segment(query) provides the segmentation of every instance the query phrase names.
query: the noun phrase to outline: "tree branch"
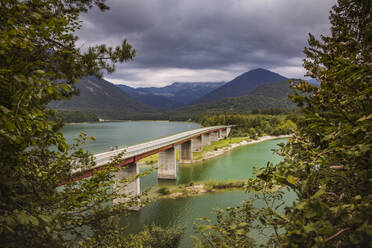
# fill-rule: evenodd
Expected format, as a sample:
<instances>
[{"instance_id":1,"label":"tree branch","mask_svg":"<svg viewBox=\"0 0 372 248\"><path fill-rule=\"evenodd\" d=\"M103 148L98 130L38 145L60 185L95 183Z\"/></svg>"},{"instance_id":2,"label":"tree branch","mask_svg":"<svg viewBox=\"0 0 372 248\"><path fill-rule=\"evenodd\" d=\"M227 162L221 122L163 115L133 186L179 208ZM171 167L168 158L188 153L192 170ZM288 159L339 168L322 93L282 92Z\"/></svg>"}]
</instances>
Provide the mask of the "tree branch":
<instances>
[{"instance_id":1,"label":"tree branch","mask_svg":"<svg viewBox=\"0 0 372 248\"><path fill-rule=\"evenodd\" d=\"M339 235L346 231L350 230L352 228L347 228L343 229L339 231L333 235L323 241L323 243L325 243L335 238Z\"/></svg>"}]
</instances>

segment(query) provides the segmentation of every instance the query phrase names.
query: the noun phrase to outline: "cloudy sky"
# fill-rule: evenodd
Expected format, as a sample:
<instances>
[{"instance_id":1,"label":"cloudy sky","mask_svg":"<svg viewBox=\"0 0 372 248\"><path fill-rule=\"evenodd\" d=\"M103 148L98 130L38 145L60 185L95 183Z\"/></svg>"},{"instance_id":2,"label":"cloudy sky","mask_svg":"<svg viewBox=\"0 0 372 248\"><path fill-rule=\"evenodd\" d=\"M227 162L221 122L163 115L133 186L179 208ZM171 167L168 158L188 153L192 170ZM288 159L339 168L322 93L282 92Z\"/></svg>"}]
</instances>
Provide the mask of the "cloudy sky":
<instances>
[{"instance_id":1,"label":"cloudy sky","mask_svg":"<svg viewBox=\"0 0 372 248\"><path fill-rule=\"evenodd\" d=\"M302 67L303 49L307 41L307 34L310 32L317 35L329 33L329 23L328 19L329 11L335 0L178 0L107 0L110 10L103 13L94 8L86 14L82 15L83 26L78 34L80 38L78 45L83 49L91 45L104 43L112 46L119 45L124 38L136 49L137 54L133 61L118 65L115 73L105 76L110 82L126 84L135 87L162 86L175 82L228 81L245 72L259 67L268 69L288 77L303 78L305 72Z\"/></svg>"}]
</instances>

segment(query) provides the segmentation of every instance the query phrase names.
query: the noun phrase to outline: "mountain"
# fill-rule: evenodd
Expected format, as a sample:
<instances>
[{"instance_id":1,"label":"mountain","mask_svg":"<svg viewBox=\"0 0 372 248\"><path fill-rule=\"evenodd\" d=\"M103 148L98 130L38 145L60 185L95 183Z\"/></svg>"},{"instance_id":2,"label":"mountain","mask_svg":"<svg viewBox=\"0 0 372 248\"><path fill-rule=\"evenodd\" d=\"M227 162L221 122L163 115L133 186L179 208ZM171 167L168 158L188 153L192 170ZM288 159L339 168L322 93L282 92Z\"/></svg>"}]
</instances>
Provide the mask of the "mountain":
<instances>
[{"instance_id":1,"label":"mountain","mask_svg":"<svg viewBox=\"0 0 372 248\"><path fill-rule=\"evenodd\" d=\"M134 113L146 113L155 111L154 109L140 102L116 87L115 85L103 79L100 79L94 76L84 77L74 85L80 90L80 96L74 96L69 100L57 101L51 102L48 106L49 108L61 110L86 110L95 113L101 118L118 119L119 116Z\"/></svg>"},{"instance_id":2,"label":"mountain","mask_svg":"<svg viewBox=\"0 0 372 248\"><path fill-rule=\"evenodd\" d=\"M258 86L252 91L250 93L243 96L227 98L221 99L213 102L197 104L195 105L183 107L175 110L175 111L171 113L178 116L183 114L187 116L196 115L200 115L208 113L221 113L226 112L230 113L245 112L250 112L257 109L285 109L294 108L294 104L288 99L288 94L292 94L293 92L289 85L288 80L281 80L283 81L272 83L265 83Z\"/></svg>"},{"instance_id":3,"label":"mountain","mask_svg":"<svg viewBox=\"0 0 372 248\"><path fill-rule=\"evenodd\" d=\"M264 83L277 82L288 79L278 74L262 68L257 68L259 69L252 70L241 75L237 77L231 81L222 86L199 98L193 103L204 103L211 102L225 98L242 96L247 94L254 90L258 86Z\"/></svg>"},{"instance_id":4,"label":"mountain","mask_svg":"<svg viewBox=\"0 0 372 248\"><path fill-rule=\"evenodd\" d=\"M137 91L136 88L133 88L125 85L119 84L121 85L115 85L123 91L131 96L135 99L149 106L151 106L160 110L165 110L175 108L176 104L171 100L167 97L159 95L149 93L141 91Z\"/></svg>"},{"instance_id":5,"label":"mountain","mask_svg":"<svg viewBox=\"0 0 372 248\"><path fill-rule=\"evenodd\" d=\"M176 82L172 84L164 87L161 87L133 88L125 85L116 85L122 90L136 99L146 104L163 110L172 109L188 104L194 101L204 95L222 86L226 82L194 82L190 83L186 82Z\"/></svg>"}]
</instances>

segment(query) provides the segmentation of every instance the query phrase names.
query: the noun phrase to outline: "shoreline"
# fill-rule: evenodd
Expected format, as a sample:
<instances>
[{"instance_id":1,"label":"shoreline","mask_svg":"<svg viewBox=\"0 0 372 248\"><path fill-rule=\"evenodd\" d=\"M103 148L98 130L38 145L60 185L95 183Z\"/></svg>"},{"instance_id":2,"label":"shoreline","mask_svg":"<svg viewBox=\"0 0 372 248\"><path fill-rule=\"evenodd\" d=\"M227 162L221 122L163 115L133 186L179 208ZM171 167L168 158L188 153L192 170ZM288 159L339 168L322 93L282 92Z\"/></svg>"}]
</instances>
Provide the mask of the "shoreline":
<instances>
[{"instance_id":1,"label":"shoreline","mask_svg":"<svg viewBox=\"0 0 372 248\"><path fill-rule=\"evenodd\" d=\"M229 179L222 181L208 181L188 184L184 184L169 186L156 186L152 191L151 195L156 199L175 199L179 198L199 196L200 195L214 193L229 191L241 190L246 181L244 180ZM232 143L213 151L208 151L204 154L202 159L194 160L189 163L180 163L180 165L187 166L194 165L207 160L226 154L226 153L239 147L255 144L266 141L284 138L288 138L293 136L293 133L288 135L283 135L273 136L269 135L260 137L256 140L249 140L251 141L243 140L238 143ZM143 162L138 164L141 167L151 166L157 163L147 164ZM163 189L169 191L165 193L158 191ZM274 187L274 190L276 190L280 187Z\"/></svg>"},{"instance_id":2,"label":"shoreline","mask_svg":"<svg viewBox=\"0 0 372 248\"><path fill-rule=\"evenodd\" d=\"M90 121L76 122L66 122L65 125L85 124L92 124L101 123L118 122L137 122L141 121L148 122L173 122L190 123L194 123L201 124L193 121L186 121L188 120L182 121L164 120L105 120L101 119L100 121L94 121L88 122Z\"/></svg>"},{"instance_id":3,"label":"shoreline","mask_svg":"<svg viewBox=\"0 0 372 248\"><path fill-rule=\"evenodd\" d=\"M191 165L195 164L212 159L213 158L224 155L226 153L239 147L258 143L270 140L273 140L283 138L287 138L292 137L292 133L288 135L284 135L272 136L271 135L259 137L257 140L249 140L251 141L244 140L238 143L233 143L223 147L217 149L217 150L205 152L202 157L201 159L194 160L190 162L179 162L180 165ZM153 165L157 163L158 162L151 163L149 164L145 162L138 162L138 165L141 167ZM247 139L249 139L248 136Z\"/></svg>"},{"instance_id":4,"label":"shoreline","mask_svg":"<svg viewBox=\"0 0 372 248\"><path fill-rule=\"evenodd\" d=\"M157 194L156 199L175 199L189 197L193 197L205 194L209 194L214 193L229 191L241 190L245 190L244 189L236 187L217 189L205 190L205 184L197 184L192 186L187 186L183 188L183 191L179 192L173 192L169 194L161 194L157 192L155 193ZM176 188L178 187L173 187Z\"/></svg>"},{"instance_id":5,"label":"shoreline","mask_svg":"<svg viewBox=\"0 0 372 248\"><path fill-rule=\"evenodd\" d=\"M238 143L229 144L229 145L218 149L214 151L212 151L206 152L203 156L203 158L198 160L194 160L191 162L181 164L191 164L198 163L217 157L223 155L228 152L235 149L236 148L244 146L258 143L270 140L278 139L283 138L288 138L292 136L293 135L286 135L272 136L268 135L270 136L263 136L259 138L256 140L252 140L250 141L244 140Z\"/></svg>"},{"instance_id":6,"label":"shoreline","mask_svg":"<svg viewBox=\"0 0 372 248\"><path fill-rule=\"evenodd\" d=\"M245 186L248 180L233 180L229 180L221 181L214 181L216 182L211 181L201 182L197 184L184 184L172 186L160 187L155 191L153 192L153 196L157 199L174 199L188 197L193 197L205 194L224 192L229 191L244 190L244 186ZM279 190L282 186L276 185L272 188L268 190L275 191ZM167 188L167 191L163 190Z\"/></svg>"}]
</instances>

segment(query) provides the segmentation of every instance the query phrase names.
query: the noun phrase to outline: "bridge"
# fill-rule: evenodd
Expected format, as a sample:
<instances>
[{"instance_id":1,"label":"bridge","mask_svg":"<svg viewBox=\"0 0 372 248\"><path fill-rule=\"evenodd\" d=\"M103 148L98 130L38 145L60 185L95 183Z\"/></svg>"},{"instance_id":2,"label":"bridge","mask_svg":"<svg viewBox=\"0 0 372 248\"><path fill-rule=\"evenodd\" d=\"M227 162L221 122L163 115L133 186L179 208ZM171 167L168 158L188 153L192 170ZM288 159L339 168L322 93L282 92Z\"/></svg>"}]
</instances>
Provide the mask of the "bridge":
<instances>
[{"instance_id":1,"label":"bridge","mask_svg":"<svg viewBox=\"0 0 372 248\"><path fill-rule=\"evenodd\" d=\"M125 187L122 187L119 182L123 177L128 178L135 177L139 172L138 161L154 154L158 154L158 179L176 179L177 175L177 171L176 148L180 148L179 155L179 159L180 163L190 163L193 159L193 152L202 151L203 147L209 145L211 141L222 139L228 136L232 126L212 126L188 131L157 139L147 142L112 151L96 154L94 156L96 165L88 169L77 169L72 171L73 176L76 175L75 180L79 180L91 176L95 170L105 167L110 162L112 158L122 153L120 164L116 165L118 167L126 166L115 173L115 189L122 193L136 195L140 193L140 180L138 178ZM126 199L116 199L114 203L122 202Z\"/></svg>"}]
</instances>

